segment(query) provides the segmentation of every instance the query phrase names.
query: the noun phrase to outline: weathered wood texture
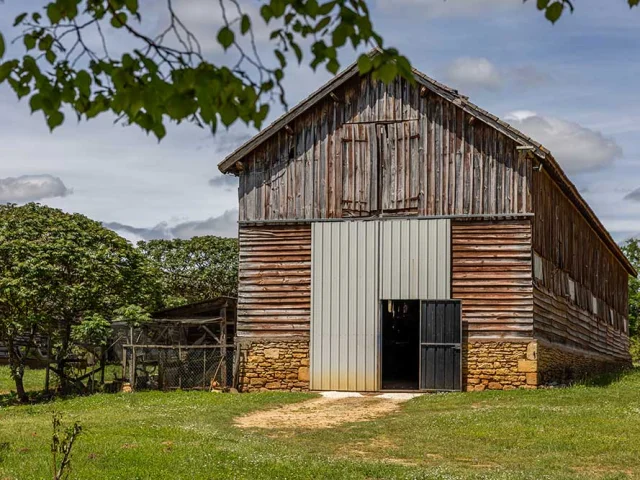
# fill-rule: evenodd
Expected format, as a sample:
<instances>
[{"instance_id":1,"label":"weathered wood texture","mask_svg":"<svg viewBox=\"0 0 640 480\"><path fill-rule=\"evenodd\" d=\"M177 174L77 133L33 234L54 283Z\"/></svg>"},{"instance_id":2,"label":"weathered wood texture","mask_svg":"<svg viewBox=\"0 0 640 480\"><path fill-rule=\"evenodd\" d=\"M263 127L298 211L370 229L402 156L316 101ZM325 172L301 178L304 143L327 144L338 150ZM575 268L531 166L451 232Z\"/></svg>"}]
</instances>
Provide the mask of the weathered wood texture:
<instances>
[{"instance_id":1,"label":"weathered wood texture","mask_svg":"<svg viewBox=\"0 0 640 480\"><path fill-rule=\"evenodd\" d=\"M311 274L311 225L282 226L241 227L239 231L240 252L237 333L238 337L308 336L310 324Z\"/></svg>"},{"instance_id":2,"label":"weathered wood texture","mask_svg":"<svg viewBox=\"0 0 640 480\"><path fill-rule=\"evenodd\" d=\"M493 338L529 338L533 336L533 311L531 237L531 226L530 219L524 220L494 222L484 221L475 222L456 221L452 223L452 298L462 300L462 314L464 331L470 340Z\"/></svg>"},{"instance_id":3,"label":"weathered wood texture","mask_svg":"<svg viewBox=\"0 0 640 480\"><path fill-rule=\"evenodd\" d=\"M541 274L535 276L535 296L534 322L536 333L551 340L607 353L621 354L628 350L628 344L626 320L628 313L628 272L548 175L544 172L536 172L533 182L533 206L535 213L533 228L533 249L541 257L540 266Z\"/></svg>"},{"instance_id":4,"label":"weathered wood texture","mask_svg":"<svg viewBox=\"0 0 640 480\"><path fill-rule=\"evenodd\" d=\"M290 122L289 129L282 129L243 158L239 192L240 220L335 218L370 215L379 213L411 215L484 214L522 213L531 211L531 160L517 152L515 142L492 127L472 117L455 104L430 91L421 94L419 85L413 86L399 78L392 84L375 83L367 76L338 87L335 92L340 101L326 98Z\"/></svg>"},{"instance_id":5,"label":"weathered wood texture","mask_svg":"<svg viewBox=\"0 0 640 480\"><path fill-rule=\"evenodd\" d=\"M534 280L534 329L536 338L544 338L552 342L563 344L586 350L623 358L629 358L629 338L624 327L624 319L612 310L610 319L604 320L598 315L594 314L591 307L583 308L573 298L553 292L557 289L543 286L541 281ZM561 271L557 270L548 262L544 261L544 273L549 277L553 277L552 283L559 289L566 275ZM577 298L591 297L586 289L580 288L581 295L576 291ZM600 301L597 308L602 309ZM605 307L608 313L610 308ZM575 284L578 291L579 285Z\"/></svg>"}]
</instances>

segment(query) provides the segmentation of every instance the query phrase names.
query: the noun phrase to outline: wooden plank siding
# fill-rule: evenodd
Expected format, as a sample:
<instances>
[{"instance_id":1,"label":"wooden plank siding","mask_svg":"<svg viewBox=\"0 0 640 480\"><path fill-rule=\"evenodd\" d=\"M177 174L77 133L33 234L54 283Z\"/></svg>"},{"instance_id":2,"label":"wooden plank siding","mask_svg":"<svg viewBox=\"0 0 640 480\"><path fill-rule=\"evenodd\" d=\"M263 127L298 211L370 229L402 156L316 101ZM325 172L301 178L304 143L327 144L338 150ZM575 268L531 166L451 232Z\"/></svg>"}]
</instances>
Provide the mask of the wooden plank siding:
<instances>
[{"instance_id":1,"label":"wooden plank siding","mask_svg":"<svg viewBox=\"0 0 640 480\"><path fill-rule=\"evenodd\" d=\"M532 247L539 258L539 274L534 276L534 328L537 336L556 342L613 355L628 356L628 274L625 268L545 171L535 173L533 180L533 207L535 212Z\"/></svg>"},{"instance_id":2,"label":"wooden plank siding","mask_svg":"<svg viewBox=\"0 0 640 480\"><path fill-rule=\"evenodd\" d=\"M505 338L532 338L533 332L532 265L531 246L531 221L524 220L492 222L486 221L452 221L452 298L462 300L462 314L464 331L470 340Z\"/></svg>"},{"instance_id":3,"label":"wooden plank siding","mask_svg":"<svg viewBox=\"0 0 640 480\"><path fill-rule=\"evenodd\" d=\"M278 225L280 226L241 227L239 231L240 254L237 329L239 337L309 336L311 299L311 225Z\"/></svg>"},{"instance_id":4,"label":"wooden plank siding","mask_svg":"<svg viewBox=\"0 0 640 480\"><path fill-rule=\"evenodd\" d=\"M428 90L421 93L419 84L414 86L399 78L391 84L375 83L367 76L346 83L335 90L338 102L328 96L294 119L287 126L243 157L239 193L240 222L280 219L313 219L369 216L373 214L435 215L529 213L531 209L531 159L526 155L517 153L515 141L462 110L459 106Z\"/></svg>"}]
</instances>

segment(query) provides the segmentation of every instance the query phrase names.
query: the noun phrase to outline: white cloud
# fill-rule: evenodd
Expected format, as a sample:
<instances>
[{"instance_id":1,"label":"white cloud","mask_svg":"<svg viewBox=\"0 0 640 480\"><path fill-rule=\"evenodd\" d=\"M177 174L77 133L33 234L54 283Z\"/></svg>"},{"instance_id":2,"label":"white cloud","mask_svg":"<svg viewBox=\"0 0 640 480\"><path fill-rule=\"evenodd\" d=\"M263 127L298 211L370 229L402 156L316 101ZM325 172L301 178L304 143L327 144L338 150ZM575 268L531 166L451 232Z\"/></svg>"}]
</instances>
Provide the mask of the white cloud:
<instances>
[{"instance_id":1,"label":"white cloud","mask_svg":"<svg viewBox=\"0 0 640 480\"><path fill-rule=\"evenodd\" d=\"M165 239L172 239L176 238L187 239L197 236L211 235L225 237L236 237L238 232L238 209L233 209L225 212L219 216L200 221L186 221L171 225L167 222L162 222L152 227L147 228L141 227L135 227L115 222L109 222L103 223L104 226L113 230L120 235L133 243L142 240Z\"/></svg>"},{"instance_id":2,"label":"white cloud","mask_svg":"<svg viewBox=\"0 0 640 480\"><path fill-rule=\"evenodd\" d=\"M0 178L0 203L5 203L9 202L22 203L57 197L64 197L72 193L72 190L66 187L60 178L46 174L41 175L24 175L17 177Z\"/></svg>"},{"instance_id":3,"label":"white cloud","mask_svg":"<svg viewBox=\"0 0 640 480\"><path fill-rule=\"evenodd\" d=\"M455 87L468 88L478 88L492 90L500 89L503 83L503 79L501 74L495 65L485 58L462 57L454 60L447 68L446 75Z\"/></svg>"},{"instance_id":4,"label":"white cloud","mask_svg":"<svg viewBox=\"0 0 640 480\"><path fill-rule=\"evenodd\" d=\"M377 0L377 6L382 9L389 11L399 11L406 12L406 9L412 9L413 13L429 17L463 17L476 15L483 12L499 10L509 10L523 7L523 0L392 0Z\"/></svg>"},{"instance_id":5,"label":"white cloud","mask_svg":"<svg viewBox=\"0 0 640 480\"><path fill-rule=\"evenodd\" d=\"M516 111L504 117L510 124L546 147L559 162L566 172L570 174L595 170L610 165L618 158L622 157L622 149L613 138L607 137L600 132L587 128L576 123L550 117L544 117L528 111Z\"/></svg>"},{"instance_id":6,"label":"white cloud","mask_svg":"<svg viewBox=\"0 0 640 480\"><path fill-rule=\"evenodd\" d=\"M551 76L532 65L521 65L511 69L508 73L510 80L515 86L528 88L529 87L537 87L549 82L551 80Z\"/></svg>"},{"instance_id":7,"label":"white cloud","mask_svg":"<svg viewBox=\"0 0 640 480\"><path fill-rule=\"evenodd\" d=\"M226 191L233 191L238 189L238 185L239 181L238 177L231 175L219 175L210 179L208 183L211 187L224 189Z\"/></svg>"}]
</instances>

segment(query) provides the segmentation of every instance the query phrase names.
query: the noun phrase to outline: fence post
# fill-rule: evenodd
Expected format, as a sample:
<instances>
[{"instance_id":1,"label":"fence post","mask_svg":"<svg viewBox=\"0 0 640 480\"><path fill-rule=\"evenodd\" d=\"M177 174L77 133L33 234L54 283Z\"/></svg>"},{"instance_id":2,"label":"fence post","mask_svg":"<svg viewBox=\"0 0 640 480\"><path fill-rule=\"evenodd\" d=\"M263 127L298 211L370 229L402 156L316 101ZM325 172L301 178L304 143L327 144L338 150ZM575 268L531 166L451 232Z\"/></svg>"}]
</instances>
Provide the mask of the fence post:
<instances>
[{"instance_id":1,"label":"fence post","mask_svg":"<svg viewBox=\"0 0 640 480\"><path fill-rule=\"evenodd\" d=\"M221 354L222 360L221 383L223 387L228 387L227 370L227 352L226 348L227 340L227 311L226 307L221 309L221 315L222 319L221 326L220 338L221 344Z\"/></svg>"},{"instance_id":2,"label":"fence post","mask_svg":"<svg viewBox=\"0 0 640 480\"><path fill-rule=\"evenodd\" d=\"M202 374L203 389L207 388L206 381L207 381L206 368L206 356L207 350L205 349L203 349L203 376Z\"/></svg>"},{"instance_id":3,"label":"fence post","mask_svg":"<svg viewBox=\"0 0 640 480\"><path fill-rule=\"evenodd\" d=\"M135 390L136 384L136 350L135 346L132 346L132 357L130 367L130 379L132 390Z\"/></svg>"},{"instance_id":4,"label":"fence post","mask_svg":"<svg viewBox=\"0 0 640 480\"><path fill-rule=\"evenodd\" d=\"M181 352L181 346L178 346L178 353L179 373L179 377L178 388L181 389L182 387L182 378L183 364Z\"/></svg>"}]
</instances>

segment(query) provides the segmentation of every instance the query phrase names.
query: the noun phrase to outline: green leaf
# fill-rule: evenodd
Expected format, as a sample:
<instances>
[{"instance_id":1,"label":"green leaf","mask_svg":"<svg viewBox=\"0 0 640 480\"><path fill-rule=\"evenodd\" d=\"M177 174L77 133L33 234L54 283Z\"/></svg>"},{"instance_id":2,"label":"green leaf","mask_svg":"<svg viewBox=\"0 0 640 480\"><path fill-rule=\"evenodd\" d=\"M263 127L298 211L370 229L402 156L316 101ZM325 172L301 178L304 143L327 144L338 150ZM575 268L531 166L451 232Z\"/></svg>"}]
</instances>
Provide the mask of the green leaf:
<instances>
[{"instance_id":1,"label":"green leaf","mask_svg":"<svg viewBox=\"0 0 640 480\"><path fill-rule=\"evenodd\" d=\"M322 30L329 25L332 19L331 17L324 17L315 27L315 31L318 32Z\"/></svg>"},{"instance_id":2,"label":"green leaf","mask_svg":"<svg viewBox=\"0 0 640 480\"><path fill-rule=\"evenodd\" d=\"M550 0L537 0L537 8L540 10L544 10L546 9L548 5Z\"/></svg>"},{"instance_id":3,"label":"green leaf","mask_svg":"<svg viewBox=\"0 0 640 480\"><path fill-rule=\"evenodd\" d=\"M151 129L158 140L159 141L166 136L166 130L164 126L161 122L157 122Z\"/></svg>"},{"instance_id":4,"label":"green leaf","mask_svg":"<svg viewBox=\"0 0 640 480\"><path fill-rule=\"evenodd\" d=\"M301 63L303 56L302 50L298 44L294 42L292 42L291 45L292 49L293 49L295 54L299 64L300 63Z\"/></svg>"},{"instance_id":5,"label":"green leaf","mask_svg":"<svg viewBox=\"0 0 640 480\"><path fill-rule=\"evenodd\" d=\"M335 6L337 2L334 0L325 3L319 6L319 14L322 15L327 15L332 11Z\"/></svg>"},{"instance_id":6,"label":"green leaf","mask_svg":"<svg viewBox=\"0 0 640 480\"><path fill-rule=\"evenodd\" d=\"M15 60L13 61L8 61L4 63L0 64L0 83L4 82L9 76L15 67L17 62Z\"/></svg>"},{"instance_id":7,"label":"green leaf","mask_svg":"<svg viewBox=\"0 0 640 480\"><path fill-rule=\"evenodd\" d=\"M91 92L91 82L92 82L90 74L86 70L81 70L76 74L75 83L80 93L85 96L89 96Z\"/></svg>"},{"instance_id":8,"label":"green leaf","mask_svg":"<svg viewBox=\"0 0 640 480\"><path fill-rule=\"evenodd\" d=\"M46 35L42 37L38 43L38 47L41 51L45 51L50 49L52 47L53 43L53 37L50 35Z\"/></svg>"},{"instance_id":9,"label":"green leaf","mask_svg":"<svg viewBox=\"0 0 640 480\"><path fill-rule=\"evenodd\" d=\"M274 52L274 53L278 59L278 60L282 69L283 68L287 65L286 59L282 52L280 50L276 49Z\"/></svg>"},{"instance_id":10,"label":"green leaf","mask_svg":"<svg viewBox=\"0 0 640 480\"><path fill-rule=\"evenodd\" d=\"M220 112L221 119L225 126L230 126L237 118L237 110L234 105L229 104L225 104L222 108Z\"/></svg>"},{"instance_id":11,"label":"green leaf","mask_svg":"<svg viewBox=\"0 0 640 480\"><path fill-rule=\"evenodd\" d=\"M364 75L370 72L373 66L373 65L370 58L368 54L363 54L358 57L357 63L360 74Z\"/></svg>"},{"instance_id":12,"label":"green leaf","mask_svg":"<svg viewBox=\"0 0 640 480\"><path fill-rule=\"evenodd\" d=\"M113 16L110 23L115 28L121 28L126 24L128 17L125 12L119 12Z\"/></svg>"},{"instance_id":13,"label":"green leaf","mask_svg":"<svg viewBox=\"0 0 640 480\"><path fill-rule=\"evenodd\" d=\"M56 111L52 111L47 118L47 123L49 127L50 131L52 131L57 127L61 125L64 121L64 115L62 112Z\"/></svg>"},{"instance_id":14,"label":"green leaf","mask_svg":"<svg viewBox=\"0 0 640 480\"><path fill-rule=\"evenodd\" d=\"M54 64L57 58L57 56L53 50L48 50L45 55L46 60L52 65Z\"/></svg>"},{"instance_id":15,"label":"green leaf","mask_svg":"<svg viewBox=\"0 0 640 480\"><path fill-rule=\"evenodd\" d=\"M26 18L27 14L26 12L17 16L14 21L13 26L15 27L22 23L25 18Z\"/></svg>"},{"instance_id":16,"label":"green leaf","mask_svg":"<svg viewBox=\"0 0 640 480\"><path fill-rule=\"evenodd\" d=\"M317 15L319 11L319 6L317 2L317 0L307 0L306 5L306 9L307 13L311 18L315 18Z\"/></svg>"},{"instance_id":17,"label":"green leaf","mask_svg":"<svg viewBox=\"0 0 640 480\"><path fill-rule=\"evenodd\" d=\"M564 5L557 1L547 7L546 11L545 16L551 23L555 23L561 16L564 9Z\"/></svg>"},{"instance_id":18,"label":"green leaf","mask_svg":"<svg viewBox=\"0 0 640 480\"><path fill-rule=\"evenodd\" d=\"M5 53L6 48L4 38L1 32L0 33L0 59L2 59Z\"/></svg>"},{"instance_id":19,"label":"green leaf","mask_svg":"<svg viewBox=\"0 0 640 480\"><path fill-rule=\"evenodd\" d=\"M273 12L270 6L268 5L263 5L260 10L260 14L267 24L268 24L270 20L273 16Z\"/></svg>"},{"instance_id":20,"label":"green leaf","mask_svg":"<svg viewBox=\"0 0 640 480\"><path fill-rule=\"evenodd\" d=\"M27 50L31 50L35 48L36 44L36 40L34 36L30 34L26 34L23 38L23 42Z\"/></svg>"},{"instance_id":21,"label":"green leaf","mask_svg":"<svg viewBox=\"0 0 640 480\"><path fill-rule=\"evenodd\" d=\"M340 67L340 65L338 61L334 58L333 58L328 61L326 66L327 70L333 74L337 73Z\"/></svg>"},{"instance_id":22,"label":"green leaf","mask_svg":"<svg viewBox=\"0 0 640 480\"><path fill-rule=\"evenodd\" d=\"M130 12L134 14L138 12L139 7L138 0L125 0L125 4L127 8Z\"/></svg>"},{"instance_id":23,"label":"green leaf","mask_svg":"<svg viewBox=\"0 0 640 480\"><path fill-rule=\"evenodd\" d=\"M232 30L226 26L221 28L218 34L217 38L218 42L222 45L225 50L229 48L234 42L235 36Z\"/></svg>"},{"instance_id":24,"label":"green leaf","mask_svg":"<svg viewBox=\"0 0 640 480\"><path fill-rule=\"evenodd\" d=\"M47 15L51 23L52 24L56 24L61 20L62 16L62 14L58 6L55 2L51 2L47 7Z\"/></svg>"},{"instance_id":25,"label":"green leaf","mask_svg":"<svg viewBox=\"0 0 640 480\"><path fill-rule=\"evenodd\" d=\"M352 31L352 27L349 26L345 23L340 23L334 30L332 34L333 47L339 47L343 46L346 42L347 37L349 36Z\"/></svg>"},{"instance_id":26,"label":"green leaf","mask_svg":"<svg viewBox=\"0 0 640 480\"><path fill-rule=\"evenodd\" d=\"M36 111L41 110L43 107L42 96L39 94L34 94L30 99L29 103L30 105L31 111L32 113Z\"/></svg>"},{"instance_id":27,"label":"green leaf","mask_svg":"<svg viewBox=\"0 0 640 480\"><path fill-rule=\"evenodd\" d=\"M639 5L640 4L640 0L629 0L628 3L631 8Z\"/></svg>"},{"instance_id":28,"label":"green leaf","mask_svg":"<svg viewBox=\"0 0 640 480\"><path fill-rule=\"evenodd\" d=\"M244 14L242 17L241 22L241 32L243 35L247 33L250 29L251 27L251 23L250 19L248 15Z\"/></svg>"},{"instance_id":29,"label":"green leaf","mask_svg":"<svg viewBox=\"0 0 640 480\"><path fill-rule=\"evenodd\" d=\"M386 63L382 64L379 69L375 72L377 77L378 78L385 83L389 84L395 79L397 72L396 65L388 61Z\"/></svg>"}]
</instances>

